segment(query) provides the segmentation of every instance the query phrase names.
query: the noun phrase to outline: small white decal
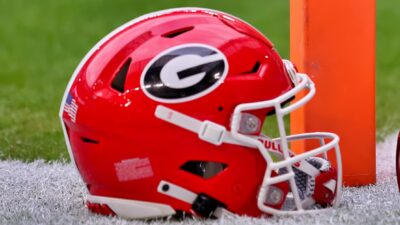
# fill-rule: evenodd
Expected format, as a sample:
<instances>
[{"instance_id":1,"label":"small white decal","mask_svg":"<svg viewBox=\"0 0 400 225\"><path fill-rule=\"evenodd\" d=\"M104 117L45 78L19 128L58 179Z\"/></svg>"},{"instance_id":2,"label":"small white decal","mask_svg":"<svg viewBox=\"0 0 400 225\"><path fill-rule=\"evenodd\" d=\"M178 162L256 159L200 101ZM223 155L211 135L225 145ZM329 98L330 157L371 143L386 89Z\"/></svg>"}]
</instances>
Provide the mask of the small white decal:
<instances>
[{"instance_id":1,"label":"small white decal","mask_svg":"<svg viewBox=\"0 0 400 225\"><path fill-rule=\"evenodd\" d=\"M76 122L76 118L78 110L79 109L75 99L70 92L68 95L64 106L64 110L68 115L70 117L71 121L75 123Z\"/></svg>"},{"instance_id":2,"label":"small white decal","mask_svg":"<svg viewBox=\"0 0 400 225\"><path fill-rule=\"evenodd\" d=\"M124 160L120 161L122 162L115 163L115 168L117 176L119 181L125 181L136 180L151 177L154 175L153 172L149 158L145 157L147 158L136 158Z\"/></svg>"}]
</instances>

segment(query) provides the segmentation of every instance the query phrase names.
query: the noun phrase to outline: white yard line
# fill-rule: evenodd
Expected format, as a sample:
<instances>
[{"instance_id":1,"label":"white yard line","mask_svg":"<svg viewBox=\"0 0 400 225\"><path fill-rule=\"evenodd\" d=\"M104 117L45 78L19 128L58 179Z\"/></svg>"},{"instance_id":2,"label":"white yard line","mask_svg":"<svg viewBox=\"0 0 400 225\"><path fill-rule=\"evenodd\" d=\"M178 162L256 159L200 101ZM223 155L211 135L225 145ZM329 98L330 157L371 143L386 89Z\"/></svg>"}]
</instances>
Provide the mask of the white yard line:
<instances>
[{"instance_id":1,"label":"white yard line","mask_svg":"<svg viewBox=\"0 0 400 225\"><path fill-rule=\"evenodd\" d=\"M151 222L135 221L128 221L117 218L110 218L94 215L88 212L81 202L85 189L72 165L55 162L48 164L41 161L37 161L28 164L17 161L0 161L0 224L112 224L124 225L129 224L191 224L195 225L212 224L236 224L240 225L253 224L288 224L364 224L400 224L400 194L397 188L394 166L397 136L393 134L382 142L377 144L377 167L378 181L377 185L355 188L345 188L341 207L316 214L309 214L286 217L277 217L261 219L233 216L227 216L220 220L187 220L183 222L169 221L155 221Z\"/></svg>"}]
</instances>

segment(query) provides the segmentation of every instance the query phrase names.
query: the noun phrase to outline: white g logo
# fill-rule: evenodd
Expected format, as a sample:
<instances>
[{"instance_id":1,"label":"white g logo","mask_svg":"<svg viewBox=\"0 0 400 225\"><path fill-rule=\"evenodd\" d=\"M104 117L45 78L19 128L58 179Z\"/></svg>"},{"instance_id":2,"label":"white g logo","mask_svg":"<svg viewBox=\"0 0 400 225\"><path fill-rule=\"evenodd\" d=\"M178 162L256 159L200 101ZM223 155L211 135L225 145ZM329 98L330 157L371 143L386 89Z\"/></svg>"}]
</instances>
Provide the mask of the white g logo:
<instances>
[{"instance_id":1,"label":"white g logo","mask_svg":"<svg viewBox=\"0 0 400 225\"><path fill-rule=\"evenodd\" d=\"M162 102L175 103L189 101L205 95L209 93L221 84L225 78L228 70L228 66L226 58L219 50L213 47L201 44L189 44L174 47L167 50L158 55L147 64L141 76L141 86L147 96L157 101Z\"/></svg>"}]
</instances>

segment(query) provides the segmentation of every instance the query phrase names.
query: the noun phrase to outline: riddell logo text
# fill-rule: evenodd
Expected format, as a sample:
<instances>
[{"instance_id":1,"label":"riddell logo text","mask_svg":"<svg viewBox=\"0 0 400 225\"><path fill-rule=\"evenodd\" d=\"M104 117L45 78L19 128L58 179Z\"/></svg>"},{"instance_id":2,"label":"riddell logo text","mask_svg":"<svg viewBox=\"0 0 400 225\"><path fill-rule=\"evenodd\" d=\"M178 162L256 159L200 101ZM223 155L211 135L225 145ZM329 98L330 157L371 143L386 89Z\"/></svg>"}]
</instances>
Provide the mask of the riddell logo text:
<instances>
[{"instance_id":1,"label":"riddell logo text","mask_svg":"<svg viewBox=\"0 0 400 225\"><path fill-rule=\"evenodd\" d=\"M264 146L267 150L272 151L270 150L275 151L281 153L283 156L283 152L281 146L281 145L273 141L265 139L259 139L260 142L263 143ZM298 167L300 166L300 162L297 162L293 164L293 166ZM290 151L289 150L289 155L290 157L294 157L295 155Z\"/></svg>"},{"instance_id":2,"label":"riddell logo text","mask_svg":"<svg viewBox=\"0 0 400 225\"><path fill-rule=\"evenodd\" d=\"M259 139L261 143L262 142L263 143L265 148L269 150L271 150L278 151L282 153L282 150L280 145L274 142L269 140L265 140Z\"/></svg>"}]
</instances>

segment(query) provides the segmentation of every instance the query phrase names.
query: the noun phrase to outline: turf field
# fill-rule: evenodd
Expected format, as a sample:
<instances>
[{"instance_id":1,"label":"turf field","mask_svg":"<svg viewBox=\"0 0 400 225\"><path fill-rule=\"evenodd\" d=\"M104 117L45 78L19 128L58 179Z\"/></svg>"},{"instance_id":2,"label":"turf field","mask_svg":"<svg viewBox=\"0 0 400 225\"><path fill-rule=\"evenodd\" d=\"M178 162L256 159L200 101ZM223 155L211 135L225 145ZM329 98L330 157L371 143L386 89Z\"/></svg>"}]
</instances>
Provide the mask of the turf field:
<instances>
[{"instance_id":1,"label":"turf field","mask_svg":"<svg viewBox=\"0 0 400 225\"><path fill-rule=\"evenodd\" d=\"M276 216L269 218L255 218L227 215L218 220L186 219L182 221L164 220L143 221L139 220L127 220L116 217L104 217L89 212L82 203L82 198L86 193L85 186L71 163L66 164L54 161L49 164L39 160L29 163L23 163L19 161L0 161L0 216L0 224L15 225L24 224L28 225L35 224L108 225L112 224L117 225L313 225L340 225L345 224L354 225L358 224L367 225L400 225L400 203L400 196L396 182L394 157L395 153L393 150L396 144L397 135L390 135L375 147L381 153L377 155L377 184L358 188L344 188L343 197L339 208L331 208L314 213L289 216Z\"/></svg>"},{"instance_id":2,"label":"turf field","mask_svg":"<svg viewBox=\"0 0 400 225\"><path fill-rule=\"evenodd\" d=\"M289 20L288 1L257 0L247 1L213 0L201 1L155 1L137 0L133 1L119 0L108 1L102 0L30 0L16 0L10 1L0 0L0 159L16 159L27 161L38 159L51 160L68 158L58 119L59 105L66 85L73 71L84 55L95 43L112 30L130 19L151 11L180 6L196 6L214 8L231 13L253 24L273 41L283 57L289 57ZM397 61L400 57L400 30L395 28L400 20L400 2L396 0L378 1L377 72L377 134L380 139L400 127L400 92L398 86L400 82L400 66Z\"/></svg>"}]
</instances>

